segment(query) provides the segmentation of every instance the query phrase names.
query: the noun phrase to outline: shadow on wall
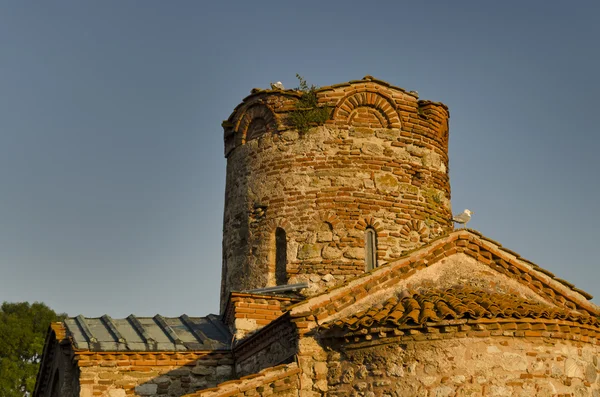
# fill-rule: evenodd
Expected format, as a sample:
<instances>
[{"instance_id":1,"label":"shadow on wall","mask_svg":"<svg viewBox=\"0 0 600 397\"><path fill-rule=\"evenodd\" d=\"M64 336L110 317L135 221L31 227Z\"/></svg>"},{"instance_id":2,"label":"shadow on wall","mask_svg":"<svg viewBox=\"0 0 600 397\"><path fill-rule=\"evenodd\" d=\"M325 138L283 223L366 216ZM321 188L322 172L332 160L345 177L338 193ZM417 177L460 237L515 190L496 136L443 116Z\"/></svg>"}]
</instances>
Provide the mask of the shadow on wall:
<instances>
[{"instance_id":1,"label":"shadow on wall","mask_svg":"<svg viewBox=\"0 0 600 397\"><path fill-rule=\"evenodd\" d=\"M179 367L160 373L161 368L149 366L140 366L132 367L130 371L121 371L112 375L115 379L113 384L108 386L105 392L108 396L113 397L130 395L131 388L137 396L169 396L178 397L215 386L233 378L233 360L229 358L204 358L191 361ZM138 384L139 379L148 377L144 382Z\"/></svg>"}]
</instances>

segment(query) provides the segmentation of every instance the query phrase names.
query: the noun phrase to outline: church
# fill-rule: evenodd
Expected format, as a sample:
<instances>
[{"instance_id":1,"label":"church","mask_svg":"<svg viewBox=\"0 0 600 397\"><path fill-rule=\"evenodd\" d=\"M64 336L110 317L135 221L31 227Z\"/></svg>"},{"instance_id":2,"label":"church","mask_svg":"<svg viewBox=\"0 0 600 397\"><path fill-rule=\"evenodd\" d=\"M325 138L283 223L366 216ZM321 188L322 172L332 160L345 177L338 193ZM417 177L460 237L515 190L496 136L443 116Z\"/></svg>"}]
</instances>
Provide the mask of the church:
<instances>
[{"instance_id":1,"label":"church","mask_svg":"<svg viewBox=\"0 0 600 397\"><path fill-rule=\"evenodd\" d=\"M591 302L592 296L475 230L454 227L450 201L448 108L442 103L419 99L418 95L367 75L359 80L308 90L254 89L224 122L224 154L227 160L220 311L218 315L166 317L89 318L78 316L50 325L35 388L34 397L151 396L203 397L280 396L450 397L458 396L599 396L600 308Z\"/></svg>"}]
</instances>

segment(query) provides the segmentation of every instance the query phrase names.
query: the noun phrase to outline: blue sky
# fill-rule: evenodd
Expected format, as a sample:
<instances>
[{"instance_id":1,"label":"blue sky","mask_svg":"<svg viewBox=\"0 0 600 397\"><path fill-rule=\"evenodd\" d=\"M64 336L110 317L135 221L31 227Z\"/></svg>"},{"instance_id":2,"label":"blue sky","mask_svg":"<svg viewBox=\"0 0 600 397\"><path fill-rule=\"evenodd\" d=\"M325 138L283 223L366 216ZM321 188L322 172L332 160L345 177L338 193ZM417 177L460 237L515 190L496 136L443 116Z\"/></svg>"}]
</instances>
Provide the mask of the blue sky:
<instances>
[{"instance_id":1,"label":"blue sky","mask_svg":"<svg viewBox=\"0 0 600 397\"><path fill-rule=\"evenodd\" d=\"M166 315L202 315L218 311L225 165L220 124L253 87L267 88L270 82L281 80L287 88L297 86L296 72L315 85L328 85L372 75L408 90L418 90L420 98L445 102L450 108L450 170L454 213L467 208L476 211L470 226L600 298L598 244L600 181L598 110L600 106L600 23L600 3L589 1L572 2L383 2L324 1L282 2L118 1L88 2L59 0L51 2L0 2L0 301L43 301L57 311L89 316Z\"/></svg>"}]
</instances>

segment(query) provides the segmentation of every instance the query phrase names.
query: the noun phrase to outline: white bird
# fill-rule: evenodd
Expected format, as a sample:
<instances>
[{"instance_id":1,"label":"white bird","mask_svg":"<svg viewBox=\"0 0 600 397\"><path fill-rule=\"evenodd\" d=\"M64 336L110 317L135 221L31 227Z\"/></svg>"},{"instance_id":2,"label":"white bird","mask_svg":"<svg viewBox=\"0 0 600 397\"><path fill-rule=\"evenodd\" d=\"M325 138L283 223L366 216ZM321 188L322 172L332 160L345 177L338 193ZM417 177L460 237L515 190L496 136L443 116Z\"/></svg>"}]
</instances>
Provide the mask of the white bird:
<instances>
[{"instance_id":1,"label":"white bird","mask_svg":"<svg viewBox=\"0 0 600 397\"><path fill-rule=\"evenodd\" d=\"M270 83L271 89L276 90L283 90L285 89L281 81L279 81L275 83Z\"/></svg>"},{"instance_id":2,"label":"white bird","mask_svg":"<svg viewBox=\"0 0 600 397\"><path fill-rule=\"evenodd\" d=\"M464 225L462 226L466 228L466 224L470 221L471 217L471 215L475 213L469 210L470 209L465 209L462 213L454 216L453 219L454 222Z\"/></svg>"}]
</instances>

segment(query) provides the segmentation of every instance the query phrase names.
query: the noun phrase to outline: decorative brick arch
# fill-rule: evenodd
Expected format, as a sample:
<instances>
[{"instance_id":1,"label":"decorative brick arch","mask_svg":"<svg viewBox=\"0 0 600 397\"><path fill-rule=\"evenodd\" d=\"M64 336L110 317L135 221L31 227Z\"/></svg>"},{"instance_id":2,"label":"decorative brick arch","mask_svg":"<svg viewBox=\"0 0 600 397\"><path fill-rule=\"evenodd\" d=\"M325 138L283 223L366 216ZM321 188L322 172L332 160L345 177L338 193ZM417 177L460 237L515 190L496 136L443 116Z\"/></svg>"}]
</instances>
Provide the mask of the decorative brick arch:
<instances>
[{"instance_id":1,"label":"decorative brick arch","mask_svg":"<svg viewBox=\"0 0 600 397\"><path fill-rule=\"evenodd\" d=\"M364 218L356 222L356 223L353 228L364 231L367 227L371 227L372 228L376 231L378 235L382 232L383 232L383 227L380 222L371 216L368 216Z\"/></svg>"},{"instance_id":2,"label":"decorative brick arch","mask_svg":"<svg viewBox=\"0 0 600 397\"><path fill-rule=\"evenodd\" d=\"M264 229L269 235L274 233L277 228L281 228L289 232L293 230L294 230L292 225L287 219L281 218L277 218L275 219L269 220L266 224Z\"/></svg>"},{"instance_id":3,"label":"decorative brick arch","mask_svg":"<svg viewBox=\"0 0 600 397\"><path fill-rule=\"evenodd\" d=\"M403 225L400 231L401 238L405 240L410 243L416 244L421 243L425 243L429 241L430 234L430 230L424 222L420 220L410 220Z\"/></svg>"},{"instance_id":4,"label":"decorative brick arch","mask_svg":"<svg viewBox=\"0 0 600 397\"><path fill-rule=\"evenodd\" d=\"M336 214L332 212L320 212L315 215L314 218L319 224L326 223L330 225L335 230L337 225L341 225L341 223Z\"/></svg>"},{"instance_id":5,"label":"decorative brick arch","mask_svg":"<svg viewBox=\"0 0 600 397\"><path fill-rule=\"evenodd\" d=\"M264 133L274 132L278 130L277 122L273 111L267 106L263 104L253 104L246 109L236 120L234 124L234 130L239 134L242 145L243 144L252 139L256 138Z\"/></svg>"},{"instance_id":6,"label":"decorative brick arch","mask_svg":"<svg viewBox=\"0 0 600 397\"><path fill-rule=\"evenodd\" d=\"M346 96L339 101L334 110L332 118L336 121L344 122L348 124L352 124L356 116L361 116L357 113L363 112L365 116L372 116L380 122L382 128L401 128L401 123L399 115L392 100L380 93L376 92L370 92L365 89L362 91L354 92Z\"/></svg>"}]
</instances>

